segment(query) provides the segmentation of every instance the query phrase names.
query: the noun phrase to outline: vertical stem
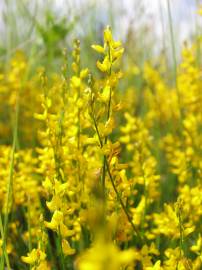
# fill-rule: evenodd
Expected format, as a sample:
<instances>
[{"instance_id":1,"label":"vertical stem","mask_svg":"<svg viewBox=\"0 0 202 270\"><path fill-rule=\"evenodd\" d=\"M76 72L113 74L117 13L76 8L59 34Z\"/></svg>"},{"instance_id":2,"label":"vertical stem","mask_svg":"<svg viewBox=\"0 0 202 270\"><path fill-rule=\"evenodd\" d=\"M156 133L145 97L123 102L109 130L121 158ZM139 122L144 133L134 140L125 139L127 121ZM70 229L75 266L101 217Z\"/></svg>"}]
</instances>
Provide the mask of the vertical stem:
<instances>
[{"instance_id":1,"label":"vertical stem","mask_svg":"<svg viewBox=\"0 0 202 270\"><path fill-rule=\"evenodd\" d=\"M11 29L9 29L9 27L11 23L10 15L11 16L13 15L8 13L10 13L9 0L7 0L5 1L6 7L6 29L7 27L6 32L6 66L8 70L9 66L9 60L11 52Z\"/></svg>"},{"instance_id":2,"label":"vertical stem","mask_svg":"<svg viewBox=\"0 0 202 270\"><path fill-rule=\"evenodd\" d=\"M196 55L197 59L196 60L199 67L200 67L201 61L200 57L201 53L201 47L199 38L200 34L200 29L199 25L198 16L195 16L195 20L196 36L196 41L197 51ZM195 0L196 6L197 9L199 6L199 0Z\"/></svg>"},{"instance_id":3,"label":"vertical stem","mask_svg":"<svg viewBox=\"0 0 202 270\"><path fill-rule=\"evenodd\" d=\"M106 156L104 156L105 158L106 164L105 164L110 181L112 185L114 191L118 200L120 203L122 209L126 215L129 222L140 242L143 240L141 236L137 230L129 213L128 212L127 208L124 203L117 189L112 175L110 170L110 166L107 160ZM100 147L101 148L103 147L103 143L101 139L100 133L95 119L94 112L93 110L92 115L94 124L99 141Z\"/></svg>"},{"instance_id":4,"label":"vertical stem","mask_svg":"<svg viewBox=\"0 0 202 270\"><path fill-rule=\"evenodd\" d=\"M13 180L14 162L14 157L16 149L17 142L18 126L19 107L19 92L18 92L16 100L15 119L14 126L13 137L13 141L10 159L10 164L9 177L7 185L7 190L5 206L4 228L3 247L4 251L6 248L8 232L9 212L9 210L10 202L12 206L12 197L11 199L12 192ZM4 257L2 257L3 259L3 265L4 263Z\"/></svg>"},{"instance_id":5,"label":"vertical stem","mask_svg":"<svg viewBox=\"0 0 202 270\"><path fill-rule=\"evenodd\" d=\"M30 209L30 197L28 197L28 209L27 207L28 211L28 226L29 240L29 252L31 252L32 248L32 241L31 228L31 224Z\"/></svg>"},{"instance_id":6,"label":"vertical stem","mask_svg":"<svg viewBox=\"0 0 202 270\"><path fill-rule=\"evenodd\" d=\"M106 165L107 159L105 155L103 158L103 166L102 181L102 186L103 196L105 199L105 186L106 170ZM110 94L108 103L107 120L108 121L110 116L111 102L112 90L110 86ZM104 145L108 144L107 143L108 137L106 136L104 140Z\"/></svg>"},{"instance_id":7,"label":"vertical stem","mask_svg":"<svg viewBox=\"0 0 202 270\"><path fill-rule=\"evenodd\" d=\"M170 36L171 40L172 54L173 61L174 75L175 84L177 84L177 64L176 51L174 35L173 29L172 18L170 2L170 0L167 0L167 4L168 16L169 22Z\"/></svg>"},{"instance_id":8,"label":"vertical stem","mask_svg":"<svg viewBox=\"0 0 202 270\"><path fill-rule=\"evenodd\" d=\"M5 250L3 247L2 257L5 257L7 268L9 270L11 269L9 260L7 252L7 251L6 247ZM4 238L4 233L2 219L1 212L0 215L0 228L1 238ZM4 270L4 260L1 259L0 270Z\"/></svg>"},{"instance_id":9,"label":"vertical stem","mask_svg":"<svg viewBox=\"0 0 202 270\"><path fill-rule=\"evenodd\" d=\"M159 3L159 7L160 19L162 31L162 45L163 51L165 58L166 62L166 66L168 64L167 61L168 60L167 57L166 42L166 35L165 30L164 17L163 10L161 2L161 0L159 0L158 3Z\"/></svg>"},{"instance_id":10,"label":"vertical stem","mask_svg":"<svg viewBox=\"0 0 202 270\"><path fill-rule=\"evenodd\" d=\"M183 239L183 226L182 222L181 213L179 213L179 223L180 237L180 257L182 257L182 254L184 250Z\"/></svg>"},{"instance_id":11,"label":"vertical stem","mask_svg":"<svg viewBox=\"0 0 202 270\"><path fill-rule=\"evenodd\" d=\"M172 18L170 2L170 0L167 0L167 7L168 13L169 25L171 41L172 52L173 64L174 74L173 74L176 90L177 98L179 107L179 111L180 125L182 128L183 115L183 111L181 105L181 101L180 94L178 86L177 75L177 62L176 51L174 35L173 29Z\"/></svg>"},{"instance_id":12,"label":"vertical stem","mask_svg":"<svg viewBox=\"0 0 202 270\"><path fill-rule=\"evenodd\" d=\"M105 184L106 172L106 168L107 158L104 154L103 160L103 164L102 177L102 191L104 200L105 202ZM112 94L112 89L110 85L110 93L108 103L107 112L107 116L106 121L108 121L110 117L111 104ZM108 45L108 56L110 63L111 61L111 53L109 43ZM105 136L104 141L104 145L106 145L107 144L108 136ZM112 76L111 75L111 68L112 68L110 65L110 71L109 69L108 77Z\"/></svg>"},{"instance_id":13,"label":"vertical stem","mask_svg":"<svg viewBox=\"0 0 202 270\"><path fill-rule=\"evenodd\" d=\"M60 255L61 258L61 262L62 270L65 270L65 262L64 255L62 247L62 238L60 229L59 227L59 232L58 237L59 235L58 239L59 237L59 241L61 256Z\"/></svg>"}]
</instances>

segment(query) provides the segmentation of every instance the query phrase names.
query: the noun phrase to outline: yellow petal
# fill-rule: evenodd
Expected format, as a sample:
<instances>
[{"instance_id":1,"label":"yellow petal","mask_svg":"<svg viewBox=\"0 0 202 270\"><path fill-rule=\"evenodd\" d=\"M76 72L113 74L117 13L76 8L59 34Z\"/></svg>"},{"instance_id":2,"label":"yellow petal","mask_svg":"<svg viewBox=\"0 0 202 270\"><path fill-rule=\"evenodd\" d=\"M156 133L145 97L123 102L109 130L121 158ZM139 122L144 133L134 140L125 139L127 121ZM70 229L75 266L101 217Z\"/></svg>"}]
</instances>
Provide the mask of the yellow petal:
<instances>
[{"instance_id":1,"label":"yellow petal","mask_svg":"<svg viewBox=\"0 0 202 270\"><path fill-rule=\"evenodd\" d=\"M28 252L28 256L22 256L21 259L22 261L28 264L33 264L37 261L38 257L37 255L37 251L38 250L34 249L29 253Z\"/></svg>"},{"instance_id":2,"label":"yellow petal","mask_svg":"<svg viewBox=\"0 0 202 270\"><path fill-rule=\"evenodd\" d=\"M62 243L62 249L64 254L67 255L74 255L76 251L74 250L76 249L72 249L70 246L69 242L67 240L63 240Z\"/></svg>"},{"instance_id":3,"label":"yellow petal","mask_svg":"<svg viewBox=\"0 0 202 270\"><path fill-rule=\"evenodd\" d=\"M91 46L92 48L93 49L99 53L104 53L104 51L105 51L103 47L99 45L93 45Z\"/></svg>"}]
</instances>

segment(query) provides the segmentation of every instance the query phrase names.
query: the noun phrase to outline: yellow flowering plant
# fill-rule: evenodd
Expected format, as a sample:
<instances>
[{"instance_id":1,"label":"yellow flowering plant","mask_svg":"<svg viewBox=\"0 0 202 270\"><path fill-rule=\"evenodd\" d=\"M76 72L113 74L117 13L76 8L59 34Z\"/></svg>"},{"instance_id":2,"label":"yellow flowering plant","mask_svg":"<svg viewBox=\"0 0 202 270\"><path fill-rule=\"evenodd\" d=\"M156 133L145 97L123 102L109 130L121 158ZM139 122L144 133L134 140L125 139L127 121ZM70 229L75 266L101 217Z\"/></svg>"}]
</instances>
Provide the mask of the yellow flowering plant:
<instances>
[{"instance_id":1,"label":"yellow flowering plant","mask_svg":"<svg viewBox=\"0 0 202 270\"><path fill-rule=\"evenodd\" d=\"M39 68L34 74L30 73L31 65L21 51L12 59L8 69L0 73L0 168L0 269L63 270L71 269L86 270L121 270L125 269L148 270L200 270L202 266L202 240L201 236L202 222L202 150L201 69L196 58L196 44L182 49L182 59L176 70L175 84L170 83L164 72L165 66L154 67L149 61L140 66L135 63L124 62L124 47L122 41L116 41L109 26L103 31L103 44L92 45L92 49L97 53L96 73L82 63L82 45L78 39L74 40L72 54L64 50L61 72L49 73L43 68ZM134 79L142 81L139 87L130 81ZM13 142L10 140L13 126Z\"/></svg>"}]
</instances>

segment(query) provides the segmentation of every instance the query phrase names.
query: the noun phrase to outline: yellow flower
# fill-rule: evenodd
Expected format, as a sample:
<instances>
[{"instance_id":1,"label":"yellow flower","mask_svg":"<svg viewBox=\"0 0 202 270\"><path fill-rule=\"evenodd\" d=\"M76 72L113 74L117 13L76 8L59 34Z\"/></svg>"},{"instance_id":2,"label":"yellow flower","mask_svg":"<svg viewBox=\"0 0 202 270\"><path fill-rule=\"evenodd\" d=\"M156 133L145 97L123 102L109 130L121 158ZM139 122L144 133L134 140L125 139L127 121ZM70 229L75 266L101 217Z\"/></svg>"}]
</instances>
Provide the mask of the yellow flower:
<instances>
[{"instance_id":1,"label":"yellow flower","mask_svg":"<svg viewBox=\"0 0 202 270\"><path fill-rule=\"evenodd\" d=\"M117 41L114 41L110 27L107 27L104 31L104 45L103 47L99 45L92 45L92 48L98 52L99 53L104 54L104 59L102 62L98 61L97 60L97 64L98 70L99 68L101 72L106 72L109 74L111 74L111 69L115 62L117 60L121 57L124 51L124 48L121 47L121 42Z\"/></svg>"},{"instance_id":2,"label":"yellow flower","mask_svg":"<svg viewBox=\"0 0 202 270\"><path fill-rule=\"evenodd\" d=\"M108 72L110 70L111 66L111 64L108 58L109 57L105 57L102 63L99 61L97 61L97 66L100 70L100 71L104 72Z\"/></svg>"},{"instance_id":3,"label":"yellow flower","mask_svg":"<svg viewBox=\"0 0 202 270\"><path fill-rule=\"evenodd\" d=\"M67 240L63 239L62 242L62 246L63 252L66 256L70 255L74 255L76 251L76 250L71 248L69 242Z\"/></svg>"},{"instance_id":4,"label":"yellow flower","mask_svg":"<svg viewBox=\"0 0 202 270\"><path fill-rule=\"evenodd\" d=\"M46 221L44 222L45 226L53 230L57 230L59 226L63 221L63 213L61 211L57 210L56 210L53 215L51 221L52 222L46 222Z\"/></svg>"},{"instance_id":5,"label":"yellow flower","mask_svg":"<svg viewBox=\"0 0 202 270\"><path fill-rule=\"evenodd\" d=\"M83 253L77 260L77 261L76 265L78 270L104 270L107 268L106 267L111 270L119 270L121 266L124 267L128 266L135 260L136 256L136 255L135 251L131 249L122 251L119 250L114 244L105 242L104 243L103 239L98 239L93 245L90 249Z\"/></svg>"},{"instance_id":6,"label":"yellow flower","mask_svg":"<svg viewBox=\"0 0 202 270\"><path fill-rule=\"evenodd\" d=\"M104 51L105 51L103 47L99 45L92 45L91 47L96 51L99 53L104 53Z\"/></svg>"},{"instance_id":7,"label":"yellow flower","mask_svg":"<svg viewBox=\"0 0 202 270\"><path fill-rule=\"evenodd\" d=\"M192 251L196 253L197 255L201 250L202 252L202 238L200 234L195 245L191 246L190 250L191 248L191 252Z\"/></svg>"},{"instance_id":8,"label":"yellow flower","mask_svg":"<svg viewBox=\"0 0 202 270\"><path fill-rule=\"evenodd\" d=\"M42 251L39 249L33 249L29 254L28 252L28 256L23 256L21 257L22 261L28 264L33 264L40 261L44 261L46 257L46 254Z\"/></svg>"}]
</instances>

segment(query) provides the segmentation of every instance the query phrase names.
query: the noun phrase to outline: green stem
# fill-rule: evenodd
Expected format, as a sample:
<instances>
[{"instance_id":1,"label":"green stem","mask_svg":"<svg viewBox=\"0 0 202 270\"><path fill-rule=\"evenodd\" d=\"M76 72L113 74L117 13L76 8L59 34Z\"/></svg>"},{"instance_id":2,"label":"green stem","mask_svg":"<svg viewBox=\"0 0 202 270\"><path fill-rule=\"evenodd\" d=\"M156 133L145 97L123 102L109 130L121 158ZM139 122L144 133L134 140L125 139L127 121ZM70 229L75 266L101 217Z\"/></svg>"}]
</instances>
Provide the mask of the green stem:
<instances>
[{"instance_id":1,"label":"green stem","mask_svg":"<svg viewBox=\"0 0 202 270\"><path fill-rule=\"evenodd\" d=\"M7 269L10 270L11 270L10 264L7 252L7 249L6 248L4 249L3 250L2 258L4 256L6 261ZM4 233L2 220L2 216L0 213L0 228L1 238L4 238ZM5 260L1 259L0 269L3 270L4 270L4 261Z\"/></svg>"},{"instance_id":2,"label":"green stem","mask_svg":"<svg viewBox=\"0 0 202 270\"><path fill-rule=\"evenodd\" d=\"M27 207L28 211L28 226L29 240L29 252L31 252L32 248L32 241L31 228L31 224L30 209L30 197L28 197L28 209Z\"/></svg>"},{"instance_id":3,"label":"green stem","mask_svg":"<svg viewBox=\"0 0 202 270\"><path fill-rule=\"evenodd\" d=\"M62 238L60 229L59 227L59 232L58 237L59 235L58 239L59 238L60 252L61 252L60 256L61 258L61 262L62 270L65 270L65 262L64 255L62 247Z\"/></svg>"},{"instance_id":4,"label":"green stem","mask_svg":"<svg viewBox=\"0 0 202 270\"><path fill-rule=\"evenodd\" d=\"M127 209L117 189L112 175L110 169L109 163L108 163L106 155L104 155L105 161L106 166L107 170L110 180L110 181L115 192L116 196L120 203L123 210L126 215L129 222L135 233L141 242L142 242L142 238L138 231L137 230ZM93 113L93 119L97 135L98 135L100 146L102 149L103 145L97 124Z\"/></svg>"},{"instance_id":5,"label":"green stem","mask_svg":"<svg viewBox=\"0 0 202 270\"><path fill-rule=\"evenodd\" d=\"M181 258L184 251L184 245L183 241L184 243L183 230L183 226L181 214L180 212L178 217L179 219L179 223L180 237L180 256Z\"/></svg>"},{"instance_id":6,"label":"green stem","mask_svg":"<svg viewBox=\"0 0 202 270\"><path fill-rule=\"evenodd\" d=\"M105 155L103 158L103 165L101 183L102 181L102 192L104 200L105 202L105 187L106 183L105 185L106 171L106 164L107 160ZM111 104L112 94L112 89L110 86L110 93L108 102L107 111L107 116L106 121L108 121L110 117ZM110 78L112 69L112 64L111 53L109 43L108 45L108 56L109 60L111 63L111 64L108 74L108 78ZM105 136L104 141L104 145L106 145L107 144L108 136Z\"/></svg>"},{"instance_id":7,"label":"green stem","mask_svg":"<svg viewBox=\"0 0 202 270\"><path fill-rule=\"evenodd\" d=\"M164 55L166 62L166 71L168 70L167 61L168 63L167 59L168 61L167 55L166 40L166 34L165 30L164 17L163 11L162 4L161 0L158 1L159 7L160 19L161 23L162 35L162 46Z\"/></svg>"},{"instance_id":8,"label":"green stem","mask_svg":"<svg viewBox=\"0 0 202 270\"><path fill-rule=\"evenodd\" d=\"M179 92L177 76L177 62L176 51L174 35L172 20L172 15L171 11L170 0L167 0L167 5L168 15L169 23L170 35L171 41L172 53L173 63L174 75L173 75L175 83L177 96L178 103L179 107L180 121L180 125L182 128L183 117L183 113L181 103L180 92Z\"/></svg>"},{"instance_id":9,"label":"green stem","mask_svg":"<svg viewBox=\"0 0 202 270\"><path fill-rule=\"evenodd\" d=\"M8 232L9 212L9 210L10 202L12 207L12 197L11 199L12 192L13 180L14 162L14 157L16 149L17 142L18 126L19 107L19 92L16 99L15 124L14 125L13 137L13 141L10 159L10 164L9 177L7 185L7 192L6 196L5 209L4 224L4 228L3 247L4 251L6 248ZM4 263L4 258L3 260L3 265Z\"/></svg>"},{"instance_id":10,"label":"green stem","mask_svg":"<svg viewBox=\"0 0 202 270\"><path fill-rule=\"evenodd\" d=\"M102 181L102 188L103 196L105 199L105 186L106 170L106 165L107 159L106 161L106 156L104 156L103 161L103 166ZM108 121L110 117L111 103L112 90L110 86L110 94L108 103L107 114L107 121ZM106 145L107 144L108 136L105 136L104 141L104 145Z\"/></svg>"},{"instance_id":11,"label":"green stem","mask_svg":"<svg viewBox=\"0 0 202 270\"><path fill-rule=\"evenodd\" d=\"M201 61L200 57L201 55L201 47L199 38L200 36L200 28L199 23L198 16L195 16L195 20L196 36L196 41L197 51L196 55L197 59L196 59L198 67L200 67ZM199 0L195 0L196 6L198 9L199 5Z\"/></svg>"},{"instance_id":12,"label":"green stem","mask_svg":"<svg viewBox=\"0 0 202 270\"><path fill-rule=\"evenodd\" d=\"M122 208L128 219L128 220L132 227L134 231L140 240L142 240L141 237L134 224L131 217L128 212L126 206L125 206L121 197L118 191L114 182L114 180L111 173L108 161L106 161L106 165L108 174L112 185L118 200L119 200L120 203Z\"/></svg>"},{"instance_id":13,"label":"green stem","mask_svg":"<svg viewBox=\"0 0 202 270\"><path fill-rule=\"evenodd\" d=\"M143 173L144 185L144 190L145 204L144 210L143 214L141 228L142 226L142 232L144 235L144 229L146 217L147 212L148 194L146 186L146 181L145 176Z\"/></svg>"},{"instance_id":14,"label":"green stem","mask_svg":"<svg viewBox=\"0 0 202 270\"><path fill-rule=\"evenodd\" d=\"M172 17L170 4L170 0L167 0L168 17L169 21L169 27L171 40L172 54L173 60L174 76L175 83L177 83L177 65L176 50L174 36L172 21Z\"/></svg>"}]
</instances>

